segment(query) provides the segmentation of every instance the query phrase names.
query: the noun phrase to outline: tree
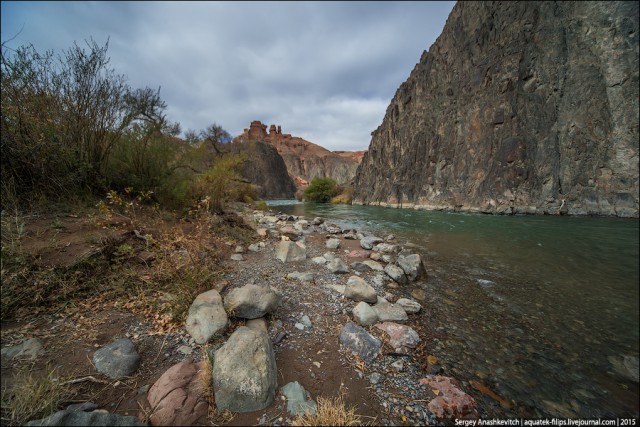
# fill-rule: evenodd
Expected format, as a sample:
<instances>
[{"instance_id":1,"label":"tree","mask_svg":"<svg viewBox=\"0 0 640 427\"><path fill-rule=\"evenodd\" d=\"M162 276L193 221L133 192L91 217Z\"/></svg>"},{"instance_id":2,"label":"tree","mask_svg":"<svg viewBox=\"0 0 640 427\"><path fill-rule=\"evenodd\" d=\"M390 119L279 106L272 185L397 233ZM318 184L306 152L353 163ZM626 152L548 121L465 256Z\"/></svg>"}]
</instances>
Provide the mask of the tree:
<instances>
[{"instance_id":1,"label":"tree","mask_svg":"<svg viewBox=\"0 0 640 427\"><path fill-rule=\"evenodd\" d=\"M190 129L185 132L184 137L185 141L189 143L190 144L194 145L200 142L201 140L198 134L195 130Z\"/></svg>"},{"instance_id":2,"label":"tree","mask_svg":"<svg viewBox=\"0 0 640 427\"><path fill-rule=\"evenodd\" d=\"M333 197L337 195L337 185L336 181L330 178L314 178L308 187L304 190L305 200L311 202L326 203L330 201Z\"/></svg>"},{"instance_id":3,"label":"tree","mask_svg":"<svg viewBox=\"0 0 640 427\"><path fill-rule=\"evenodd\" d=\"M229 133L219 125L215 123L213 123L204 130L200 131L200 139L212 143L226 143L230 141L231 137Z\"/></svg>"}]
</instances>

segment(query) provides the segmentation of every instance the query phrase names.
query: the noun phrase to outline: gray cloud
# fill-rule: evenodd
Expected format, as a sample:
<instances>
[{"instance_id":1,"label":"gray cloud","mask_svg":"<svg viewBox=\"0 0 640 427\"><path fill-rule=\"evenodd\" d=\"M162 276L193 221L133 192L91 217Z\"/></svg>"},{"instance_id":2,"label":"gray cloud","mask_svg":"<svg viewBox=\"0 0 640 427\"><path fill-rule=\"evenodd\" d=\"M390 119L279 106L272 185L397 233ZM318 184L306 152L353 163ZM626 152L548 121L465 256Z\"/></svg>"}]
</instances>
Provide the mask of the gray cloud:
<instances>
[{"instance_id":1,"label":"gray cloud","mask_svg":"<svg viewBox=\"0 0 640 427\"><path fill-rule=\"evenodd\" d=\"M31 42L38 50L51 49L59 51L92 37L100 44L110 38L109 54L116 71L126 75L133 87L162 87L161 94L168 105L167 114L170 120L180 122L184 130L199 130L216 121L235 136L253 120L281 124L284 132L305 138L333 150L367 149L370 139L370 134L381 122L387 107L397 88L408 76L424 50L428 49L440 33L454 2L74 2L2 2L2 42L22 31L9 45L14 47Z\"/></svg>"}]
</instances>

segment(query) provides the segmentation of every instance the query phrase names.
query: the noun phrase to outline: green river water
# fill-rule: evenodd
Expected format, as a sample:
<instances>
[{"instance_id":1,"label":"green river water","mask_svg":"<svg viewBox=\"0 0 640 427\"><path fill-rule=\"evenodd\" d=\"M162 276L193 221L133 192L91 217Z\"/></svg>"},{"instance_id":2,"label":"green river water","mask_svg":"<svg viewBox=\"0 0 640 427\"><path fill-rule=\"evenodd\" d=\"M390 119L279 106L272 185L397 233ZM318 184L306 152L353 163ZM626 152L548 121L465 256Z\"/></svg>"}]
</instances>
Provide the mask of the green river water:
<instances>
[{"instance_id":1,"label":"green river water","mask_svg":"<svg viewBox=\"0 0 640 427\"><path fill-rule=\"evenodd\" d=\"M471 381L478 381L515 405L510 409L501 408L487 396L486 408L496 416L599 418L639 417L638 361L639 347L639 220L608 218L534 216L499 216L371 207L272 201L270 207L285 213L313 218L320 215L343 227L369 231L381 237L393 233L404 246L412 247L423 256L429 276L426 282L419 284L428 294L420 320L434 332L426 346L441 362L446 374L456 377L469 387Z\"/></svg>"}]
</instances>

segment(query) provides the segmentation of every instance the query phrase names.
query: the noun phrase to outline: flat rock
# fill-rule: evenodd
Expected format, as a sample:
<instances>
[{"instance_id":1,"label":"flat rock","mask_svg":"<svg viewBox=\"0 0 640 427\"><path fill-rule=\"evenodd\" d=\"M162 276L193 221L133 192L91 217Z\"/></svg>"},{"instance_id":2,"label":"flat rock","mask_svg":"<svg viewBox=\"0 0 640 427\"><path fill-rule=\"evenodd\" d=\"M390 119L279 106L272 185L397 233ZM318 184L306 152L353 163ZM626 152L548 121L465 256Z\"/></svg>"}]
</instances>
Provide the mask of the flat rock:
<instances>
[{"instance_id":1,"label":"flat rock","mask_svg":"<svg viewBox=\"0 0 640 427\"><path fill-rule=\"evenodd\" d=\"M325 244L326 248L331 249L337 249L340 245L341 241L340 239L332 238L330 239L328 239Z\"/></svg>"},{"instance_id":2,"label":"flat rock","mask_svg":"<svg viewBox=\"0 0 640 427\"><path fill-rule=\"evenodd\" d=\"M406 277L404 272L401 268L397 266L392 264L387 264L384 269L385 273L392 279L399 284L403 285L408 283L407 277Z\"/></svg>"},{"instance_id":3,"label":"flat rock","mask_svg":"<svg viewBox=\"0 0 640 427\"><path fill-rule=\"evenodd\" d=\"M419 382L426 385L432 390L438 390L437 396L429 402L428 409L437 417L444 420L467 419L477 419L478 417L476 402L472 397L462 391L455 379L442 376L437 375L421 379Z\"/></svg>"},{"instance_id":4,"label":"flat rock","mask_svg":"<svg viewBox=\"0 0 640 427\"><path fill-rule=\"evenodd\" d=\"M336 274L342 274L349 273L349 268L340 258L336 258L332 260L325 266L333 273Z\"/></svg>"},{"instance_id":5,"label":"flat rock","mask_svg":"<svg viewBox=\"0 0 640 427\"><path fill-rule=\"evenodd\" d=\"M379 243L373 247L373 250L377 252L386 253L396 253L400 251L401 249L400 245L396 244L383 243Z\"/></svg>"},{"instance_id":6,"label":"flat rock","mask_svg":"<svg viewBox=\"0 0 640 427\"><path fill-rule=\"evenodd\" d=\"M417 313L421 310L422 306L417 302L407 298L401 298L396 301L396 304L403 308L407 314L413 314Z\"/></svg>"},{"instance_id":7,"label":"flat rock","mask_svg":"<svg viewBox=\"0 0 640 427\"><path fill-rule=\"evenodd\" d=\"M327 261L331 261L335 259L336 257L337 256L333 253L331 252L327 252L323 254L323 256Z\"/></svg>"},{"instance_id":8,"label":"flat rock","mask_svg":"<svg viewBox=\"0 0 640 427\"><path fill-rule=\"evenodd\" d=\"M426 292L422 289L418 288L414 288L411 292L411 296L416 299L422 301L424 301L426 298Z\"/></svg>"},{"instance_id":9,"label":"flat rock","mask_svg":"<svg viewBox=\"0 0 640 427\"><path fill-rule=\"evenodd\" d=\"M270 340L267 334L241 326L232 334L224 345L214 353L213 374L213 387L215 394L215 401L218 411L229 410L235 412L251 412L266 408L273 402L277 386L277 370L275 356Z\"/></svg>"},{"instance_id":10,"label":"flat rock","mask_svg":"<svg viewBox=\"0 0 640 427\"><path fill-rule=\"evenodd\" d=\"M199 376L204 366L204 362L194 363L190 358L173 366L163 373L161 377L153 384L148 393L147 398L152 410L150 421L154 426L189 425L195 425L199 418L207 416L209 406L205 396L198 390Z\"/></svg>"},{"instance_id":11,"label":"flat rock","mask_svg":"<svg viewBox=\"0 0 640 427\"><path fill-rule=\"evenodd\" d=\"M349 298L355 301L364 301L370 303L376 303L377 297L375 289L370 285L363 279L357 276L350 276L347 282L345 289L344 295Z\"/></svg>"},{"instance_id":12,"label":"flat rock","mask_svg":"<svg viewBox=\"0 0 640 427\"><path fill-rule=\"evenodd\" d=\"M370 270L369 266L368 266L362 262L358 261L357 261L350 264L351 269L358 271L368 271Z\"/></svg>"},{"instance_id":13,"label":"flat rock","mask_svg":"<svg viewBox=\"0 0 640 427\"><path fill-rule=\"evenodd\" d=\"M294 271L296 272L289 273L286 278L298 280L304 282L309 282L313 281L314 277L314 273L310 272L300 272Z\"/></svg>"},{"instance_id":14,"label":"flat rock","mask_svg":"<svg viewBox=\"0 0 640 427\"><path fill-rule=\"evenodd\" d=\"M370 255L370 251L358 249L354 249L356 250L351 250L347 255L347 257L352 258L368 258Z\"/></svg>"},{"instance_id":15,"label":"flat rock","mask_svg":"<svg viewBox=\"0 0 640 427\"><path fill-rule=\"evenodd\" d=\"M385 269L384 268L380 263L373 260L366 260L362 262L362 263L369 267L369 269L373 270L374 271L382 271Z\"/></svg>"},{"instance_id":16,"label":"flat rock","mask_svg":"<svg viewBox=\"0 0 640 427\"><path fill-rule=\"evenodd\" d=\"M355 321L363 326L369 326L375 324L378 320L377 314L370 305L363 301L361 301L354 307L352 313Z\"/></svg>"},{"instance_id":17,"label":"flat rock","mask_svg":"<svg viewBox=\"0 0 640 427\"><path fill-rule=\"evenodd\" d=\"M302 385L295 381L287 384L281 388L281 392L287 398L287 410L290 415L296 416L300 415L301 416L307 413L310 415L315 415L316 411L316 404L311 398L310 394Z\"/></svg>"},{"instance_id":18,"label":"flat rock","mask_svg":"<svg viewBox=\"0 0 640 427\"><path fill-rule=\"evenodd\" d=\"M352 322L348 322L341 331L339 335L339 342L354 354L359 356L364 362L369 362L375 359L379 353L382 344L380 340L369 333L366 330Z\"/></svg>"},{"instance_id":19,"label":"flat rock","mask_svg":"<svg viewBox=\"0 0 640 427\"><path fill-rule=\"evenodd\" d=\"M221 296L216 290L210 290L197 296L190 307L185 326L188 333L194 338L195 342L202 345L209 341L214 335L219 334L225 331L228 323L227 314L225 310Z\"/></svg>"},{"instance_id":20,"label":"flat rock","mask_svg":"<svg viewBox=\"0 0 640 427\"><path fill-rule=\"evenodd\" d=\"M245 249L243 246L239 245L235 247L235 253L240 254L241 254L247 251Z\"/></svg>"},{"instance_id":21,"label":"flat rock","mask_svg":"<svg viewBox=\"0 0 640 427\"><path fill-rule=\"evenodd\" d=\"M259 252L262 248L262 247L259 243L255 243L248 246L248 250L252 252Z\"/></svg>"},{"instance_id":22,"label":"flat rock","mask_svg":"<svg viewBox=\"0 0 640 427\"><path fill-rule=\"evenodd\" d=\"M260 331L264 333L268 333L268 327L266 319L263 317L262 317L254 319L250 319L246 321L246 326L253 330Z\"/></svg>"},{"instance_id":23,"label":"flat rock","mask_svg":"<svg viewBox=\"0 0 640 427\"><path fill-rule=\"evenodd\" d=\"M300 230L296 230L296 229L290 226L285 226L280 229L280 233L285 236L292 240L297 240L302 233Z\"/></svg>"},{"instance_id":24,"label":"flat rock","mask_svg":"<svg viewBox=\"0 0 640 427\"><path fill-rule=\"evenodd\" d=\"M408 320L407 314L402 307L396 304L386 303L378 303L372 307L376 313L380 321L402 322Z\"/></svg>"},{"instance_id":25,"label":"flat rock","mask_svg":"<svg viewBox=\"0 0 640 427\"><path fill-rule=\"evenodd\" d=\"M18 358L23 358L35 359L39 356L45 354L45 349L44 349L40 340L36 338L30 338L15 346L2 348L1 352L1 356L9 359Z\"/></svg>"},{"instance_id":26,"label":"flat rock","mask_svg":"<svg viewBox=\"0 0 640 427\"><path fill-rule=\"evenodd\" d=\"M98 426L148 426L134 416L125 416L117 414L98 412L91 412L63 410L55 413L43 419L29 421L24 425L29 426L85 426L89 427Z\"/></svg>"},{"instance_id":27,"label":"flat rock","mask_svg":"<svg viewBox=\"0 0 640 427\"><path fill-rule=\"evenodd\" d=\"M306 250L293 242L289 241L282 241L277 244L276 250L276 258L284 263L288 262L299 261L306 259Z\"/></svg>"},{"instance_id":28,"label":"flat rock","mask_svg":"<svg viewBox=\"0 0 640 427\"><path fill-rule=\"evenodd\" d=\"M399 256L396 262L398 266L402 269L407 277L409 281L415 281L419 279L425 279L427 276L426 270L420 255L416 254L412 254L407 256Z\"/></svg>"},{"instance_id":29,"label":"flat rock","mask_svg":"<svg viewBox=\"0 0 640 427\"><path fill-rule=\"evenodd\" d=\"M231 260L238 261L243 261L244 259L243 255L239 253L235 253L237 254L232 254L230 257Z\"/></svg>"},{"instance_id":30,"label":"flat rock","mask_svg":"<svg viewBox=\"0 0 640 427\"><path fill-rule=\"evenodd\" d=\"M118 379L129 376L138 368L140 361L140 357L131 340L126 339L120 339L105 346L97 350L93 356L93 362L97 370L102 373L113 379Z\"/></svg>"},{"instance_id":31,"label":"flat rock","mask_svg":"<svg viewBox=\"0 0 640 427\"><path fill-rule=\"evenodd\" d=\"M323 265L327 263L328 261L326 258L322 257L314 257L310 260L313 262L317 264Z\"/></svg>"},{"instance_id":32,"label":"flat rock","mask_svg":"<svg viewBox=\"0 0 640 427\"><path fill-rule=\"evenodd\" d=\"M415 330L408 326L390 322L383 322L385 323L376 324L375 327L387 333L389 340L389 344L393 347L396 352L407 353L416 348L417 344L421 341L419 335Z\"/></svg>"},{"instance_id":33,"label":"flat rock","mask_svg":"<svg viewBox=\"0 0 640 427\"><path fill-rule=\"evenodd\" d=\"M372 249L374 245L378 244L383 242L383 239L380 238L375 236L368 236L366 237L365 237L360 240L360 244L363 249L370 250Z\"/></svg>"},{"instance_id":34,"label":"flat rock","mask_svg":"<svg viewBox=\"0 0 640 427\"><path fill-rule=\"evenodd\" d=\"M269 287L260 286L252 284L247 284L245 286L231 290L225 297L223 303L226 311L236 317L248 319L252 319L261 317L273 311L279 306L282 297L280 293Z\"/></svg>"}]
</instances>

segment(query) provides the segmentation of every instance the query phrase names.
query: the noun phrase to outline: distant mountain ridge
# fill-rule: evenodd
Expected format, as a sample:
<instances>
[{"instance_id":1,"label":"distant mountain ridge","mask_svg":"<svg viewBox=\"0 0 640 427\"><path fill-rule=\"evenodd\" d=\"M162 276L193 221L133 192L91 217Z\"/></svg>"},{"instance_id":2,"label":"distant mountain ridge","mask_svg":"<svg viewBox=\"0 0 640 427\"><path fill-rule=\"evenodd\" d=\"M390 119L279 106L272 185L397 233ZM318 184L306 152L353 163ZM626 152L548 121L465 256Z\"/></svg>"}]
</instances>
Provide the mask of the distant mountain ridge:
<instances>
[{"instance_id":1,"label":"distant mountain ridge","mask_svg":"<svg viewBox=\"0 0 640 427\"><path fill-rule=\"evenodd\" d=\"M252 121L249 128L232 140L232 144L250 141L263 141L273 145L284 160L289 173L299 188L305 188L313 178L318 177L322 178L329 177L335 179L338 183L343 184L350 182L355 176L357 168L361 161L365 151L356 151L352 152L346 151L333 152L302 138L282 133L281 126L271 125L267 133L267 126L259 121Z\"/></svg>"}]
</instances>

